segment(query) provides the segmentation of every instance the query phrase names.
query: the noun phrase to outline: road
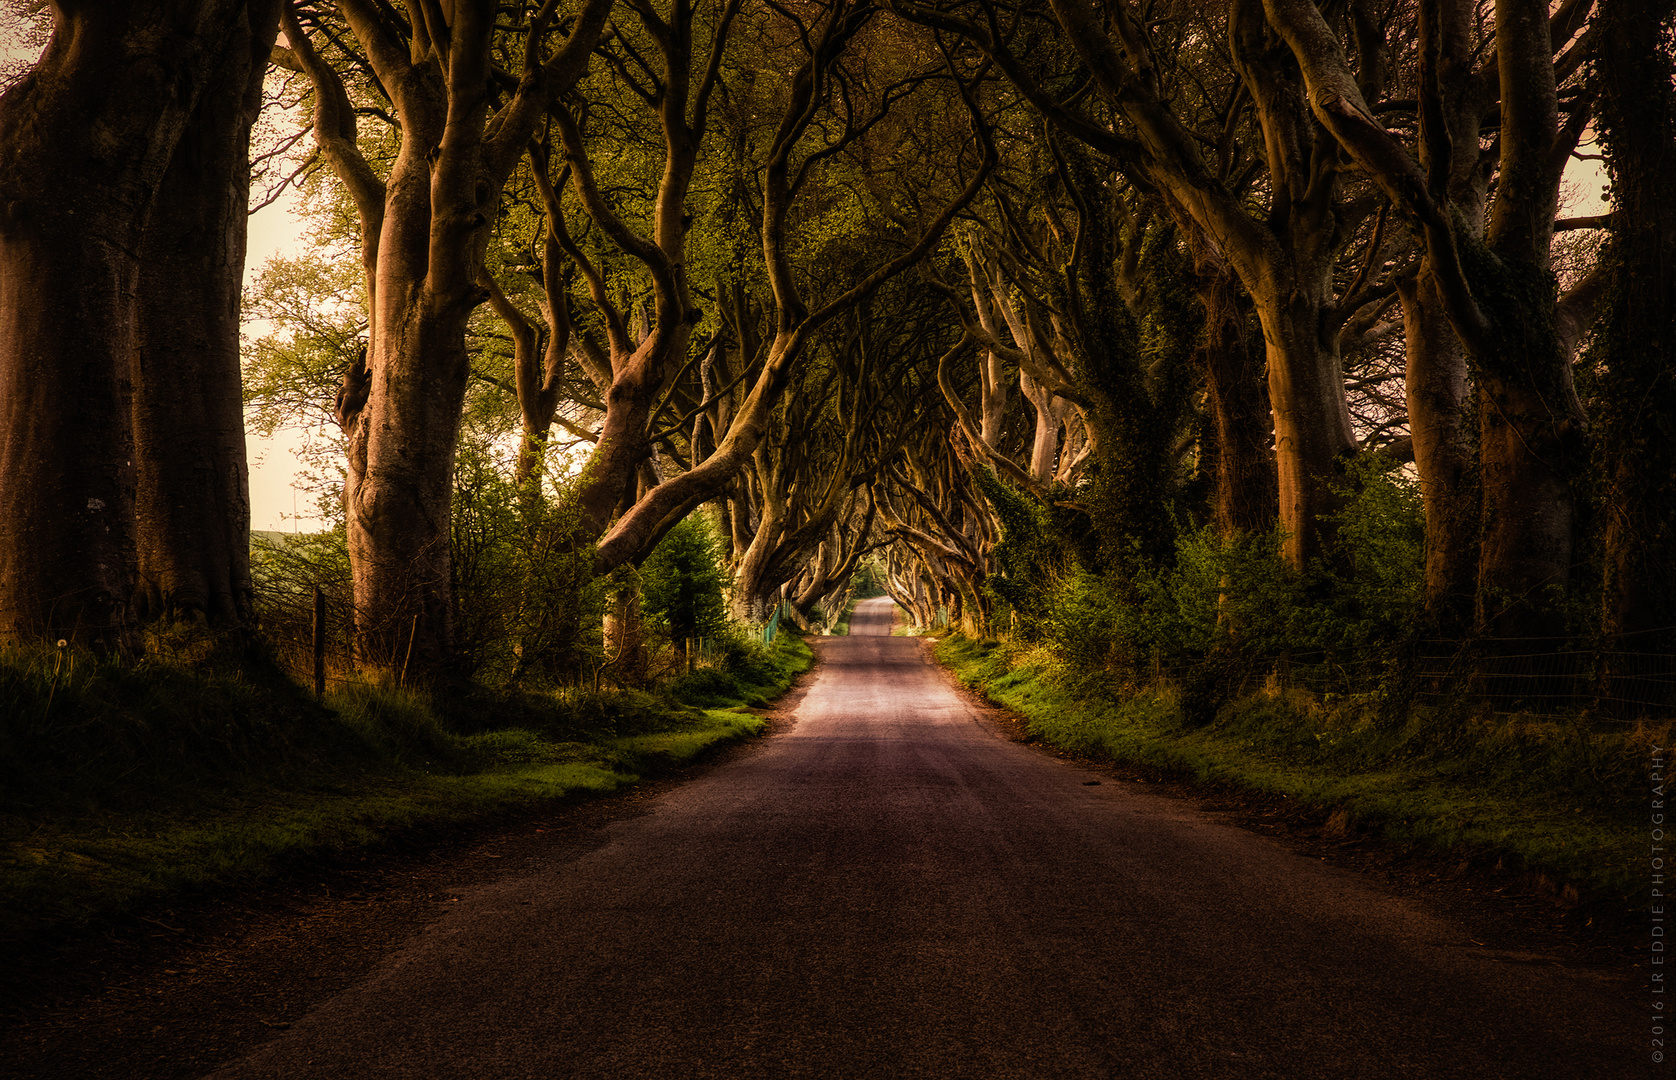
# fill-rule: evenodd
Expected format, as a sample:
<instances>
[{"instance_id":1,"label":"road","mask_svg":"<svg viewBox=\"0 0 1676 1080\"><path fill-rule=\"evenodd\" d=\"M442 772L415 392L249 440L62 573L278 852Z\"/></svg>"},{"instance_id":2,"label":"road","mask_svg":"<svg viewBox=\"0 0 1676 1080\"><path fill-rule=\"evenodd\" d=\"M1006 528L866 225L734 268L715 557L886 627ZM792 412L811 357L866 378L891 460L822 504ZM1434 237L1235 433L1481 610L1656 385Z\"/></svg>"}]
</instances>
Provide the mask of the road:
<instances>
[{"instance_id":1,"label":"road","mask_svg":"<svg viewBox=\"0 0 1676 1080\"><path fill-rule=\"evenodd\" d=\"M459 902L374 972L215 1077L241 1078L880 1077L1367 1078L1644 1076L1645 1022L1618 986L1589 971L1490 953L1410 901L1164 796L1096 774L1001 738L981 724L913 639L889 638L889 601L867 601L852 621L853 636L822 643L823 664L789 731L666 794L651 813L610 824L607 844L557 863L459 891Z\"/></svg>"}]
</instances>

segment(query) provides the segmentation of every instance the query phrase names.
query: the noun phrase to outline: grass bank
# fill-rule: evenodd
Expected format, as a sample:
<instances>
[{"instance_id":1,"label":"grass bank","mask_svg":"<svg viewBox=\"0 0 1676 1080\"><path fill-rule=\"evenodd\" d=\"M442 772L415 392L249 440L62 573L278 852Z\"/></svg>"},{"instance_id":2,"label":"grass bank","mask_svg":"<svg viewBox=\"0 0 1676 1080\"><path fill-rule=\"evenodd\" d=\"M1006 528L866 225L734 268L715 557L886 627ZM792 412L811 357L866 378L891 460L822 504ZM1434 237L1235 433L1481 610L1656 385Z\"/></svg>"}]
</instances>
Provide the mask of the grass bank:
<instances>
[{"instance_id":1,"label":"grass bank","mask_svg":"<svg viewBox=\"0 0 1676 1080\"><path fill-rule=\"evenodd\" d=\"M703 668L652 691L493 692L479 689L445 698L352 683L318 703L269 665L198 650L156 650L141 665L127 666L66 650L0 655L0 952L48 943L87 924L206 890L254 884L286 871L364 851L384 841L556 799L610 792L762 731L766 721L752 711L784 691L812 662L812 653L797 635L781 634L774 645L724 671Z\"/></svg>"},{"instance_id":2,"label":"grass bank","mask_svg":"<svg viewBox=\"0 0 1676 1080\"><path fill-rule=\"evenodd\" d=\"M1669 745L1670 725L1599 731L1581 717L1569 721L1468 711L1413 710L1402 724L1381 723L1375 695L1326 701L1300 690L1267 689L1221 704L1208 724L1190 726L1181 707L1181 689L1166 683L1123 695L1070 671L1047 649L973 640L955 633L938 643L935 655L967 685L1025 719L1034 738L1080 755L1149 768L1163 774L1292 800L1319 813L1331 834L1366 833L1515 873L1534 873L1596 902L1643 904L1649 887L1646 834L1653 749Z\"/></svg>"}]
</instances>

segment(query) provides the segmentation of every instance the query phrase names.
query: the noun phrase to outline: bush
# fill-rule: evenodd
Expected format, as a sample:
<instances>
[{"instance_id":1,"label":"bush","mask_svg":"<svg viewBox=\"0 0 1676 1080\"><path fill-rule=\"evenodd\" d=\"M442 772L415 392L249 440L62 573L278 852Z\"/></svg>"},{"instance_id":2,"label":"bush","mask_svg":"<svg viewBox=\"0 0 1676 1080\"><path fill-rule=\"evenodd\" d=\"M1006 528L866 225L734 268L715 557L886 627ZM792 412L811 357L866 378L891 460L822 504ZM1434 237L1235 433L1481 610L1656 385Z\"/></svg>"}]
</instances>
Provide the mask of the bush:
<instances>
[{"instance_id":1,"label":"bush","mask_svg":"<svg viewBox=\"0 0 1676 1080\"><path fill-rule=\"evenodd\" d=\"M726 579L717 556L717 543L707 520L698 514L677 523L663 539L641 567L641 583L644 613L664 626L673 641L713 635L727 622L722 592Z\"/></svg>"},{"instance_id":2,"label":"bush","mask_svg":"<svg viewBox=\"0 0 1676 1080\"><path fill-rule=\"evenodd\" d=\"M1423 516L1416 485L1390 462L1368 454L1351 463L1339 493L1346 503L1331 520L1337 531L1337 550L1303 575L1282 558L1282 531L1225 537L1214 527L1177 527L1173 565L1149 564L1125 575L1104 574L1063 560L1052 570L1038 560L1031 568L1036 580L1053 583L1027 601L1042 614L1028 623L1038 634L1019 634L1022 641L1042 637L1074 669L1099 669L1131 682L1155 664L1178 666L1191 659L1189 696L1195 718L1206 719L1215 697L1236 691L1266 659L1305 658L1309 663L1338 664L1364 659L1401 640L1420 603L1424 564ZM1014 513L1013 521L1028 522L1024 513Z\"/></svg>"},{"instance_id":3,"label":"bush","mask_svg":"<svg viewBox=\"0 0 1676 1080\"><path fill-rule=\"evenodd\" d=\"M495 684L530 681L567 684L582 678L600 661L606 583L592 574L594 547L577 543L578 511L568 495L575 479L547 477L549 491L519 491L511 479L511 464L504 451L462 444L457 460L452 526L455 641L463 675Z\"/></svg>"}]
</instances>

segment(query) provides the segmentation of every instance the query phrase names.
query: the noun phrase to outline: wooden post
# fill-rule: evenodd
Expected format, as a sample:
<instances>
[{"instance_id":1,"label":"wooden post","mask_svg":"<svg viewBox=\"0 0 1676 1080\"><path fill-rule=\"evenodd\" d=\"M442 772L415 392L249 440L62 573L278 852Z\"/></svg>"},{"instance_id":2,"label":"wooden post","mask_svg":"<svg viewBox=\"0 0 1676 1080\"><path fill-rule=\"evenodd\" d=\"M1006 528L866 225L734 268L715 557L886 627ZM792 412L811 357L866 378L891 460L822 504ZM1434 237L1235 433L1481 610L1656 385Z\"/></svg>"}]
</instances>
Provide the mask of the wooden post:
<instances>
[{"instance_id":1,"label":"wooden post","mask_svg":"<svg viewBox=\"0 0 1676 1080\"><path fill-rule=\"evenodd\" d=\"M409 641L400 675L398 685L405 688L407 684L408 671L421 613L415 613L413 620Z\"/></svg>"},{"instance_id":2,"label":"wooden post","mask_svg":"<svg viewBox=\"0 0 1676 1080\"><path fill-rule=\"evenodd\" d=\"M313 591L313 667L314 691L317 698L323 698L325 686L325 600L323 592L317 584Z\"/></svg>"}]
</instances>

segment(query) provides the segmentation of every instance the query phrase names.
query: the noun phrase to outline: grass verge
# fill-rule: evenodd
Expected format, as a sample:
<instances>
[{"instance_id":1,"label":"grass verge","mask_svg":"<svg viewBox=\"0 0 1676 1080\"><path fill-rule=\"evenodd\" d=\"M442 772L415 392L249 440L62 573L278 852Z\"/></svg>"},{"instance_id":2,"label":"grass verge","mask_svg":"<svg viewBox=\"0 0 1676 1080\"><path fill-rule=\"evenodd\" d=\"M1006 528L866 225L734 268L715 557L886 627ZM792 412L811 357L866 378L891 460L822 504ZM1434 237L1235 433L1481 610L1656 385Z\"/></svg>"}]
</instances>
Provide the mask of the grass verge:
<instances>
[{"instance_id":1,"label":"grass verge","mask_svg":"<svg viewBox=\"0 0 1676 1080\"><path fill-rule=\"evenodd\" d=\"M352 684L318 704L267 665L203 655L126 666L65 650L0 655L0 952L44 947L92 923L207 890L254 885L277 874L367 851L385 841L559 799L611 792L763 731L766 721L749 711L784 691L813 658L800 637L783 633L774 648L744 659L730 672L702 669L653 692L473 692L443 700L402 690Z\"/></svg>"},{"instance_id":2,"label":"grass verge","mask_svg":"<svg viewBox=\"0 0 1676 1080\"><path fill-rule=\"evenodd\" d=\"M1319 813L1329 833L1346 836L1359 832L1510 872L1538 874L1575 898L1640 907L1647 899L1645 826L1654 748L1669 745L1670 726L1601 734L1582 722L1415 710L1402 725L1378 724L1378 702L1368 699L1321 700L1302 691L1271 688L1221 704L1210 723L1195 727L1186 722L1177 688L1166 684L1121 696L1073 676L1049 651L975 640L955 633L936 645L935 656L965 684L1023 718L1036 739L1083 756L1144 767L1173 777L1285 798Z\"/></svg>"}]
</instances>

